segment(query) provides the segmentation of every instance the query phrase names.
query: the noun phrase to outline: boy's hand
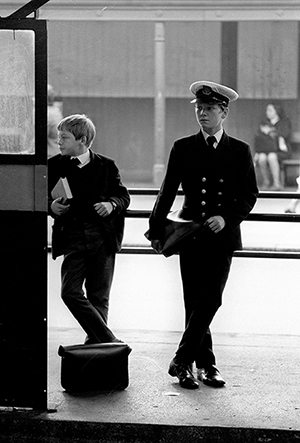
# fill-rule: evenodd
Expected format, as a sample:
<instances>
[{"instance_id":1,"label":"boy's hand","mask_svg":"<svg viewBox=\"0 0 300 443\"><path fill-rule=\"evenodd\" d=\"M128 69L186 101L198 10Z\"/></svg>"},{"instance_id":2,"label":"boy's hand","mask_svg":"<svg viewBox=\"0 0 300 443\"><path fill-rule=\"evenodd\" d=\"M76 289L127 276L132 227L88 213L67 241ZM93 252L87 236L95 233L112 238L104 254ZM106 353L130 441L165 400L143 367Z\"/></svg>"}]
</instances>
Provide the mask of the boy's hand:
<instances>
[{"instance_id":1,"label":"boy's hand","mask_svg":"<svg viewBox=\"0 0 300 443\"><path fill-rule=\"evenodd\" d=\"M51 209L54 214L58 216L60 216L64 214L69 211L70 205L68 204L64 204L64 199L61 197L54 200L51 205Z\"/></svg>"},{"instance_id":2,"label":"boy's hand","mask_svg":"<svg viewBox=\"0 0 300 443\"><path fill-rule=\"evenodd\" d=\"M225 226L225 221L222 216L216 215L217 216L213 216L206 220L204 227L208 227L212 231L215 233L217 233L221 231Z\"/></svg>"},{"instance_id":3,"label":"boy's hand","mask_svg":"<svg viewBox=\"0 0 300 443\"><path fill-rule=\"evenodd\" d=\"M103 217L107 217L113 210L113 206L111 202L102 202L94 204L94 207L99 216Z\"/></svg>"}]
</instances>

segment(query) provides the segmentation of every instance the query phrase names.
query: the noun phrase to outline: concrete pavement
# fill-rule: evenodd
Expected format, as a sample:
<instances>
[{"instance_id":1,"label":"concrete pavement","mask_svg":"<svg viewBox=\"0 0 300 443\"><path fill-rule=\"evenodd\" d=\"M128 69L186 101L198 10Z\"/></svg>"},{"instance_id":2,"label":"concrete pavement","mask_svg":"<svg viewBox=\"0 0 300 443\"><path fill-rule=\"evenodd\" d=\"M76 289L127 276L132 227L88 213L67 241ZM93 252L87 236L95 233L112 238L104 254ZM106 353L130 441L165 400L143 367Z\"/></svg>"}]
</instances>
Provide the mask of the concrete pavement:
<instances>
[{"instance_id":1,"label":"concrete pavement","mask_svg":"<svg viewBox=\"0 0 300 443\"><path fill-rule=\"evenodd\" d=\"M223 389L213 389L201 384L200 389L192 391L181 389L176 378L169 377L167 370L180 336L179 332L141 331L116 331L118 336L133 348L129 358L130 386L124 391L69 394L62 389L60 383L60 358L57 354L58 346L83 342L84 335L80 328L50 329L49 354L49 413L0 413L1 442L52 442L108 442L112 443L131 442L244 442L300 442L300 337L290 335L214 334L215 349L218 360L218 366L227 382Z\"/></svg>"}]
</instances>

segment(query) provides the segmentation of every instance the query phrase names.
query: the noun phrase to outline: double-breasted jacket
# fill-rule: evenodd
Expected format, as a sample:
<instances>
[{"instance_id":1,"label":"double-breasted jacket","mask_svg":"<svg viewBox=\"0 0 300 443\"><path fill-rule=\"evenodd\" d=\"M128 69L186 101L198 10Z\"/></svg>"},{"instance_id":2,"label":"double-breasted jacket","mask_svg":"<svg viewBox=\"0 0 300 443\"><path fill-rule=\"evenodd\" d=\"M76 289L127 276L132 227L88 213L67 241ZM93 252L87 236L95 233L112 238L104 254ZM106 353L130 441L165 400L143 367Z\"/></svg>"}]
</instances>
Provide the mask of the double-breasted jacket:
<instances>
[{"instance_id":1,"label":"double-breasted jacket","mask_svg":"<svg viewBox=\"0 0 300 443\"><path fill-rule=\"evenodd\" d=\"M214 235L231 251L242 248L240 224L248 215L256 202L258 191L253 161L249 145L242 141L227 135L225 130L216 149L208 146L201 130L200 132L175 141L170 153L165 178L160 190L149 221L150 226L149 239L160 239L161 237L165 219L172 206L178 190L181 186L184 193L183 214L184 218L205 222L210 216L221 215L225 221L225 228L219 233Z\"/></svg>"}]
</instances>

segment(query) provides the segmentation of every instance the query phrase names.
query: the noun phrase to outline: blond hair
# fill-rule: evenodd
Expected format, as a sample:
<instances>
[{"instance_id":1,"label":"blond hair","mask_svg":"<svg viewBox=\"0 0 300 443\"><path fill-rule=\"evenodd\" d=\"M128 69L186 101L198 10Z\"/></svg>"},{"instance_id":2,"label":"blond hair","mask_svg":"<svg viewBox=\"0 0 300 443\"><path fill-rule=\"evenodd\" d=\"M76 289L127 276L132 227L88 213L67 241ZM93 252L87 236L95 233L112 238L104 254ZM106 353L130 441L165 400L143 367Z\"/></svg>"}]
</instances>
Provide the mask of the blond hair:
<instances>
[{"instance_id":1,"label":"blond hair","mask_svg":"<svg viewBox=\"0 0 300 443\"><path fill-rule=\"evenodd\" d=\"M96 135L96 129L93 123L90 118L83 114L75 114L66 117L60 121L57 127L58 131L67 131L73 134L76 141L84 136L86 137L86 145L88 148L91 146Z\"/></svg>"}]
</instances>

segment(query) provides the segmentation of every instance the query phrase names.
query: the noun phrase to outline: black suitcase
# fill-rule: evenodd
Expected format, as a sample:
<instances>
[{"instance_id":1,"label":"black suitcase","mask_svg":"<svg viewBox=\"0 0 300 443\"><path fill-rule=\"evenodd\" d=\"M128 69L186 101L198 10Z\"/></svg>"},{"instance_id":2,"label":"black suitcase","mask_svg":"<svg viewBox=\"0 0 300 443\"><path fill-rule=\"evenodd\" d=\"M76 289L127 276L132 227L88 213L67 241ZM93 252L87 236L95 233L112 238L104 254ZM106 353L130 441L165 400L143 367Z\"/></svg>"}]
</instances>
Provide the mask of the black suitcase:
<instances>
[{"instance_id":1,"label":"black suitcase","mask_svg":"<svg viewBox=\"0 0 300 443\"><path fill-rule=\"evenodd\" d=\"M82 345L60 346L58 352L61 357L61 385L67 391L71 392L103 390L121 390L126 389L129 383L128 359L131 349L126 343L100 343L98 344Z\"/></svg>"}]
</instances>

